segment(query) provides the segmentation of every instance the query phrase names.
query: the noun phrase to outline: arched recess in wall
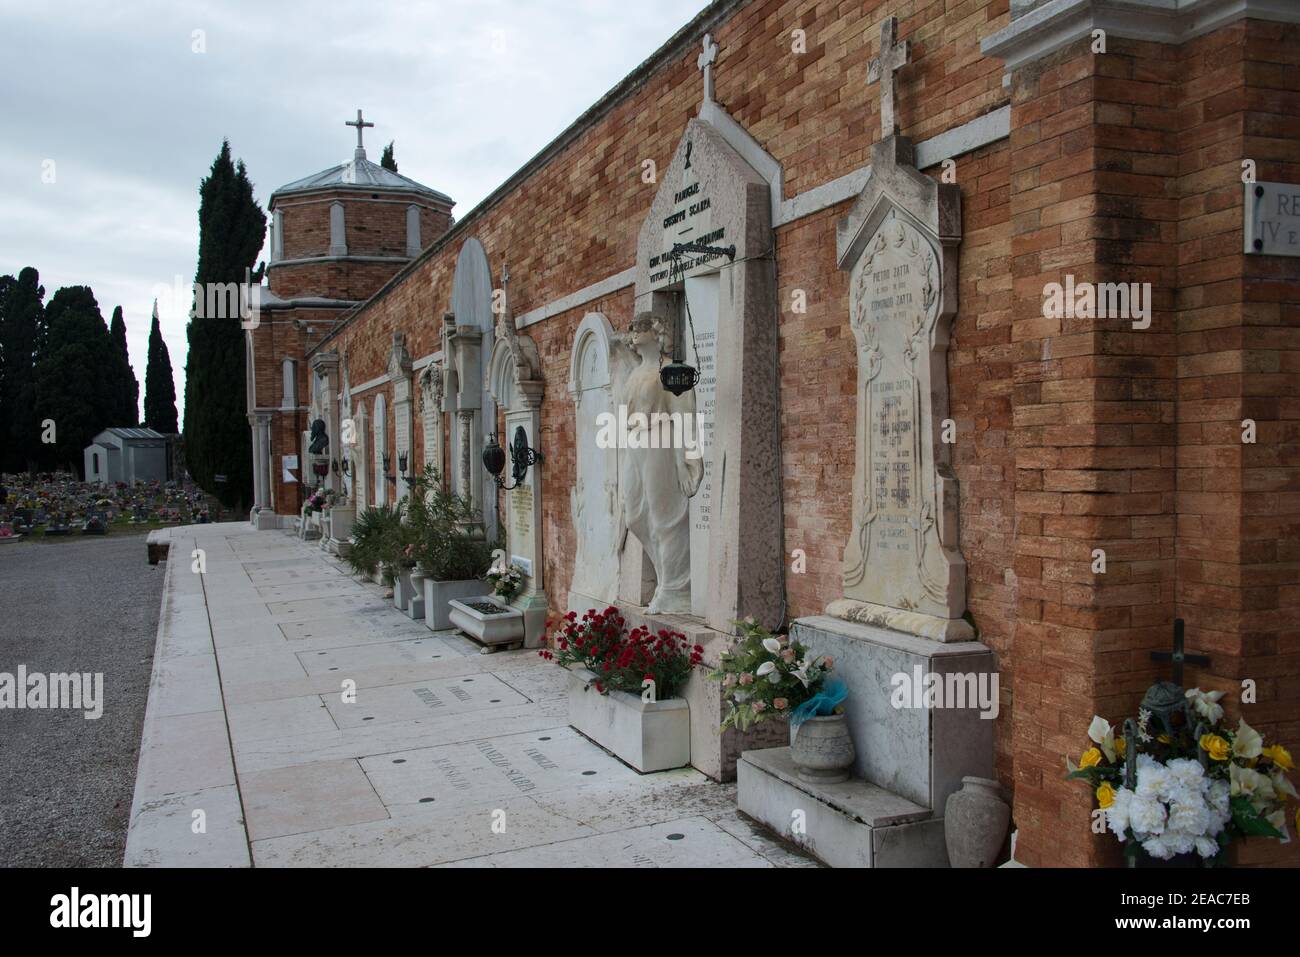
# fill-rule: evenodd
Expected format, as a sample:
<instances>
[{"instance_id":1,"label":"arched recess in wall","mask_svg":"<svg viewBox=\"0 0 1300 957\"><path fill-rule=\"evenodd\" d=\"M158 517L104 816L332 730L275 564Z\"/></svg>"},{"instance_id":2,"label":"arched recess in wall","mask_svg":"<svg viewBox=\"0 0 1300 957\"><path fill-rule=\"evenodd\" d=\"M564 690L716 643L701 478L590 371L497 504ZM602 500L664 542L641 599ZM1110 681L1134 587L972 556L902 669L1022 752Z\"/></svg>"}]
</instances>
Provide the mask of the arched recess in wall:
<instances>
[{"instance_id":1,"label":"arched recess in wall","mask_svg":"<svg viewBox=\"0 0 1300 957\"><path fill-rule=\"evenodd\" d=\"M373 435L374 452L373 456L374 468L374 483L373 500L376 507L386 504L387 483L383 466L383 456L387 448L386 401L384 394L380 393L374 400Z\"/></svg>"},{"instance_id":2,"label":"arched recess in wall","mask_svg":"<svg viewBox=\"0 0 1300 957\"><path fill-rule=\"evenodd\" d=\"M619 557L616 538L618 511L618 449L601 440L601 425L607 415L616 415L614 385L616 360L613 353L614 330L604 314L592 312L583 317L573 339L568 389L575 410L575 480L571 492L571 515L577 541L570 591L570 607L586 606L576 596L591 603L613 603L618 599Z\"/></svg>"},{"instance_id":3,"label":"arched recess in wall","mask_svg":"<svg viewBox=\"0 0 1300 957\"><path fill-rule=\"evenodd\" d=\"M496 488L486 480L486 472L480 464L485 435L496 430L497 407L489 388L489 373L494 337L494 316L492 312L493 281L487 255L481 241L471 236L462 245L458 254L452 285L451 309L459 326L472 325L483 334L480 354L478 412L478 423L469 448L469 471L476 488L475 498L482 508L484 524L490 536L494 535L498 525ZM461 442L452 442L451 475L461 474L464 449Z\"/></svg>"}]
</instances>

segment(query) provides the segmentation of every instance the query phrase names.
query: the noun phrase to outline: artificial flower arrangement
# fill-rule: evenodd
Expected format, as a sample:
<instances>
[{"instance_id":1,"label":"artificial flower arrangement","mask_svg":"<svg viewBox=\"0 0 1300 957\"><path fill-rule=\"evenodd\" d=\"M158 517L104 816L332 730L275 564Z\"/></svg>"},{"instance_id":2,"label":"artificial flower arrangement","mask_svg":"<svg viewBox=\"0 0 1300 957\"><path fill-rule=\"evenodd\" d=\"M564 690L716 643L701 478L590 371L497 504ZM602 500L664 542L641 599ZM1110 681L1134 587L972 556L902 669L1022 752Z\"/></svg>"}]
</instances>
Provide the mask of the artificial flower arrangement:
<instances>
[{"instance_id":1,"label":"artificial flower arrangement","mask_svg":"<svg viewBox=\"0 0 1300 957\"><path fill-rule=\"evenodd\" d=\"M784 635L773 635L751 617L733 623L743 631L740 640L728 651L720 654L720 666L706 677L721 682L725 699L730 707L721 726L723 730L732 727L745 731L751 725L772 718L800 719L818 714L842 713L843 693L831 699L822 693L834 663L830 656L813 656L803 644ZM798 711L804 705L812 705L807 714Z\"/></svg>"},{"instance_id":2,"label":"artificial flower arrangement","mask_svg":"<svg viewBox=\"0 0 1300 957\"><path fill-rule=\"evenodd\" d=\"M507 563L501 558L488 571L485 579L493 585L493 594L505 601L509 601L518 593L525 577L523 569L515 563Z\"/></svg>"},{"instance_id":3,"label":"artificial flower arrangement","mask_svg":"<svg viewBox=\"0 0 1300 957\"><path fill-rule=\"evenodd\" d=\"M1241 719L1234 731L1223 724L1224 710L1218 703L1225 693L1194 688L1186 692L1187 713L1198 719L1194 727L1188 721L1163 730L1150 728L1152 713L1142 708L1132 733L1138 741L1131 743L1102 718L1095 715L1087 733L1094 745L1082 754L1078 768L1067 759L1068 778L1089 781L1108 826L1132 857L1141 849L1159 861L1194 853L1205 862L1222 862L1230 840L1262 835L1288 841L1285 803L1298 793L1286 775L1294 766L1290 753L1280 743L1265 747L1261 735ZM1132 776L1128 772L1128 746L1135 747ZM1300 811L1295 822L1300 830Z\"/></svg>"},{"instance_id":4,"label":"artificial flower arrangement","mask_svg":"<svg viewBox=\"0 0 1300 957\"><path fill-rule=\"evenodd\" d=\"M336 494L333 490L318 487L307 500L304 511L306 515L328 510L335 500Z\"/></svg>"},{"instance_id":5,"label":"artificial flower arrangement","mask_svg":"<svg viewBox=\"0 0 1300 957\"><path fill-rule=\"evenodd\" d=\"M552 637L553 650L544 647L538 654L567 668L574 665L585 668L596 676L594 687L599 694L606 694L611 690L642 694L644 680L654 680L655 696L658 700L676 697L694 668L700 663L703 647L689 643L682 633L663 629L654 635L644 625L627 630L626 621L612 605L601 612L590 609L580 618L571 610L560 621L560 627Z\"/></svg>"}]
</instances>

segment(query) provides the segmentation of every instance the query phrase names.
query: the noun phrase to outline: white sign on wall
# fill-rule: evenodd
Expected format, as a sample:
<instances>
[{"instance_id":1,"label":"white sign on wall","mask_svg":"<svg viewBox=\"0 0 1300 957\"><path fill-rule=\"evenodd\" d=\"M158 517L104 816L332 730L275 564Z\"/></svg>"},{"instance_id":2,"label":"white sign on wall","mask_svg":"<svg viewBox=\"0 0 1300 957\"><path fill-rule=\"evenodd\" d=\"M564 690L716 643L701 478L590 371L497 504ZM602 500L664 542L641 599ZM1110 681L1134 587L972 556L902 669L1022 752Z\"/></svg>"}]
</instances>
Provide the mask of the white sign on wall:
<instances>
[{"instance_id":1,"label":"white sign on wall","mask_svg":"<svg viewBox=\"0 0 1300 957\"><path fill-rule=\"evenodd\" d=\"M1300 185L1268 182L1245 183L1244 236L1244 252L1262 255L1300 256Z\"/></svg>"}]
</instances>

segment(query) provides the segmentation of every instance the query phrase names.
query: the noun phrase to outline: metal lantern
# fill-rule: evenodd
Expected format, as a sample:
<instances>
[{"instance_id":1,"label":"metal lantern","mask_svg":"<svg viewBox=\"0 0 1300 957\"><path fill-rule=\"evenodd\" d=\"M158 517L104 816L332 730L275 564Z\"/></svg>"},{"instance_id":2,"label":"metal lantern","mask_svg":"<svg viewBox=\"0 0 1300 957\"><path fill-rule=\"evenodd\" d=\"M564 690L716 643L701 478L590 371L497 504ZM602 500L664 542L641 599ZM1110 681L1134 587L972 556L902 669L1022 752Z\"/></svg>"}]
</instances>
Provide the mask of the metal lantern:
<instances>
[{"instance_id":1,"label":"metal lantern","mask_svg":"<svg viewBox=\"0 0 1300 957\"><path fill-rule=\"evenodd\" d=\"M484 466L493 477L498 488L508 491L518 487L526 477L529 467L543 460L542 453L529 447L526 430L521 426L517 426L509 454L512 467L513 485L505 485L500 476L506 461L506 451L498 443L496 433L490 435L482 455Z\"/></svg>"}]
</instances>

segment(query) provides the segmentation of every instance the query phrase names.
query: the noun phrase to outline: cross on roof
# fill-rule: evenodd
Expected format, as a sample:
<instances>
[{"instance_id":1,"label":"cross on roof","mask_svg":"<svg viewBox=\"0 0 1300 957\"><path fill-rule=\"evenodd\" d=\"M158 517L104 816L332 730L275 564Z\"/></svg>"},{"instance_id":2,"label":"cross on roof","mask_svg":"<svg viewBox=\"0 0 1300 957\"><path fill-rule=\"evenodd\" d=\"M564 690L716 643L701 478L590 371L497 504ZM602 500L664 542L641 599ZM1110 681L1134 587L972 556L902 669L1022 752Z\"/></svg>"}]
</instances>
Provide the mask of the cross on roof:
<instances>
[{"instance_id":1,"label":"cross on roof","mask_svg":"<svg viewBox=\"0 0 1300 957\"><path fill-rule=\"evenodd\" d=\"M362 110L358 108L357 113L357 119L354 121L345 121L345 125L356 127L357 133L357 150L363 151L364 149L362 138L363 136L363 129L369 127L374 127L374 122L363 121Z\"/></svg>"},{"instance_id":2,"label":"cross on roof","mask_svg":"<svg viewBox=\"0 0 1300 957\"><path fill-rule=\"evenodd\" d=\"M882 23L880 55L872 59L869 64L868 83L881 81L880 113L883 137L889 137L896 133L894 87L894 72L911 61L909 41L897 42L897 17L890 16Z\"/></svg>"},{"instance_id":3,"label":"cross on roof","mask_svg":"<svg viewBox=\"0 0 1300 957\"><path fill-rule=\"evenodd\" d=\"M703 51L697 59L697 68L703 71L704 77L704 98L706 102L711 102L714 98L714 84L712 70L712 66L716 59L719 48L717 44L713 42L711 34L705 33L703 40Z\"/></svg>"}]
</instances>

